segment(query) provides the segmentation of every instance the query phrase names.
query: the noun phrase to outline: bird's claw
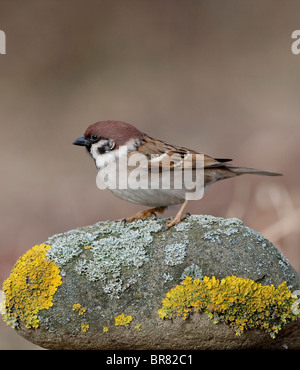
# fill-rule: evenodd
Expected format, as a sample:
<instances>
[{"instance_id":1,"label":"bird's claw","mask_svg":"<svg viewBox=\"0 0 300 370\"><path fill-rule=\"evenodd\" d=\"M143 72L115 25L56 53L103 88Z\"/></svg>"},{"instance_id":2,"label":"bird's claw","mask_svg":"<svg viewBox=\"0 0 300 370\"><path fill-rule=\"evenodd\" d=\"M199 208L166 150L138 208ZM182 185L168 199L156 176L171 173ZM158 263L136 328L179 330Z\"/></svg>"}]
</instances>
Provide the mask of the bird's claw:
<instances>
[{"instance_id":1,"label":"bird's claw","mask_svg":"<svg viewBox=\"0 0 300 370\"><path fill-rule=\"evenodd\" d=\"M186 213L185 214L181 220L182 221L186 219L192 215L188 212Z\"/></svg>"},{"instance_id":2,"label":"bird's claw","mask_svg":"<svg viewBox=\"0 0 300 370\"><path fill-rule=\"evenodd\" d=\"M190 216L190 213L188 212L181 218L180 218L176 216L172 219L168 221L164 224L164 229L163 231L170 229L171 227L178 224Z\"/></svg>"}]
</instances>

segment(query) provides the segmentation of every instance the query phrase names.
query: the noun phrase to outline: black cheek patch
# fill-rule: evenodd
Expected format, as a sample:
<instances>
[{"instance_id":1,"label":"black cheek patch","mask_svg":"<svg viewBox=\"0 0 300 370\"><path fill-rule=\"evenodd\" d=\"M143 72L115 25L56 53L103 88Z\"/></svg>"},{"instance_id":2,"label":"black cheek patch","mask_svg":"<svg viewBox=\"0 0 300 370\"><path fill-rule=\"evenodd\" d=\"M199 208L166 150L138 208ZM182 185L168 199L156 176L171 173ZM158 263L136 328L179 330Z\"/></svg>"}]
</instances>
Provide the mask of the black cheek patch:
<instances>
[{"instance_id":1,"label":"black cheek patch","mask_svg":"<svg viewBox=\"0 0 300 370\"><path fill-rule=\"evenodd\" d=\"M102 138L102 145L98 147L98 153L101 155L105 153L109 152L115 148L115 144L113 140L109 139L103 140Z\"/></svg>"},{"instance_id":2,"label":"black cheek patch","mask_svg":"<svg viewBox=\"0 0 300 370\"><path fill-rule=\"evenodd\" d=\"M99 154L103 154L107 152L107 147L108 146L104 145L98 148L98 150Z\"/></svg>"},{"instance_id":3,"label":"black cheek patch","mask_svg":"<svg viewBox=\"0 0 300 370\"><path fill-rule=\"evenodd\" d=\"M110 142L107 142L102 145L103 146L98 147L98 152L99 154L103 154L108 152L112 149L111 148Z\"/></svg>"}]
</instances>

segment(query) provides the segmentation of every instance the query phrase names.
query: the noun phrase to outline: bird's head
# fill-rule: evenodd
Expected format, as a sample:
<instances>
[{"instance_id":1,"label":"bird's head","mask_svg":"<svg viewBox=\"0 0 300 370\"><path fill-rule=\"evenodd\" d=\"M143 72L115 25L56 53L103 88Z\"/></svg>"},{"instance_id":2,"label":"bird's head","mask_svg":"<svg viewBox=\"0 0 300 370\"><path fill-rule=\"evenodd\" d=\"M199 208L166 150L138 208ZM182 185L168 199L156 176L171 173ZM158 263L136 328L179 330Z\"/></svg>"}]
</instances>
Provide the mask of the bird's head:
<instances>
[{"instance_id":1,"label":"bird's head","mask_svg":"<svg viewBox=\"0 0 300 370\"><path fill-rule=\"evenodd\" d=\"M142 137L143 134L137 129L133 126L127 123L119 121L101 121L91 125L86 129L85 133L73 142L74 145L85 146L88 151L93 157L96 160L98 156L113 151L117 151L121 145L122 146L127 145L133 141L137 140Z\"/></svg>"}]
</instances>

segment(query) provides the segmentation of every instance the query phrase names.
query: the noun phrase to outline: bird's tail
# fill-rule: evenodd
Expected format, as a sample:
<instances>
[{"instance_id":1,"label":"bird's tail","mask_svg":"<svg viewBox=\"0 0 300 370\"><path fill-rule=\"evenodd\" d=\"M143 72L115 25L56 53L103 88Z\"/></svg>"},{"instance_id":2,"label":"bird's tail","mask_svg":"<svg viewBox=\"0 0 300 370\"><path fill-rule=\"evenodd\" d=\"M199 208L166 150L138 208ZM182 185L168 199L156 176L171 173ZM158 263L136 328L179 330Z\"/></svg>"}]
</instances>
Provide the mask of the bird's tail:
<instances>
[{"instance_id":1,"label":"bird's tail","mask_svg":"<svg viewBox=\"0 0 300 370\"><path fill-rule=\"evenodd\" d=\"M246 174L267 175L265 176L282 176L282 174L276 172L272 172L263 170L250 168L242 167L234 167L228 166L227 168L231 171L237 175Z\"/></svg>"}]
</instances>

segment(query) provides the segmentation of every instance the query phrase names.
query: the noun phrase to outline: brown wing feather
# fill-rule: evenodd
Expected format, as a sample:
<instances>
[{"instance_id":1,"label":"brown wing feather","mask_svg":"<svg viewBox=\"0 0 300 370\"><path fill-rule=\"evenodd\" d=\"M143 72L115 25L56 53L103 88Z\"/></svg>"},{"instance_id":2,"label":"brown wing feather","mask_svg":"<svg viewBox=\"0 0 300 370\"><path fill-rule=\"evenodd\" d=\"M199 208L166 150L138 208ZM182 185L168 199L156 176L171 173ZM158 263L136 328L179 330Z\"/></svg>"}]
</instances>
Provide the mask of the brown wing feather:
<instances>
[{"instance_id":1,"label":"brown wing feather","mask_svg":"<svg viewBox=\"0 0 300 370\"><path fill-rule=\"evenodd\" d=\"M217 159L199 152L183 147L169 144L157 139L154 139L146 135L142 136L142 144L148 144L137 147L137 150L131 152L129 156L136 154L140 154L143 158L147 157L146 169L153 171L157 170L160 172L166 169L173 170L185 168L189 168L194 171L198 168L203 168L203 161L197 161L197 154L203 154L204 158L204 181L206 185L217 181L223 179L237 176L241 174L254 174L274 176L277 176L281 174L271 172L248 168L234 167L230 164L224 163L232 160L231 159L221 158Z\"/></svg>"},{"instance_id":2,"label":"brown wing feather","mask_svg":"<svg viewBox=\"0 0 300 370\"><path fill-rule=\"evenodd\" d=\"M169 168L169 169L173 170L177 168L188 168L195 169L198 167L203 167L203 163L198 161L197 163L197 154L203 154L194 150L179 146L169 144L157 139L152 138L146 135L142 136L142 145L138 147L136 151L132 151L129 155L130 156L138 154L142 154L146 156L148 160L148 168L154 169L157 168L161 170ZM204 164L204 168L223 168L226 166L221 162L229 161L229 159L214 159L214 158L204 154Z\"/></svg>"}]
</instances>

